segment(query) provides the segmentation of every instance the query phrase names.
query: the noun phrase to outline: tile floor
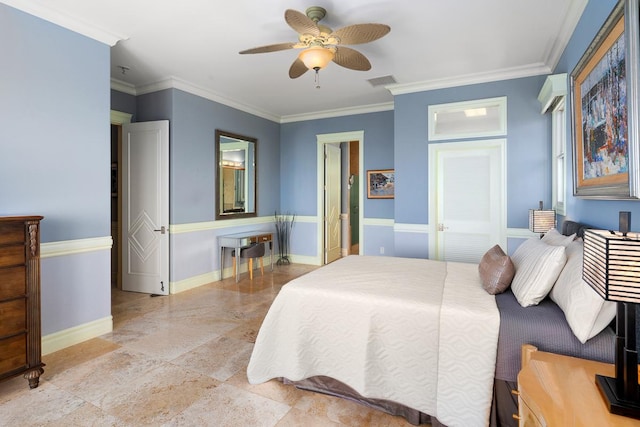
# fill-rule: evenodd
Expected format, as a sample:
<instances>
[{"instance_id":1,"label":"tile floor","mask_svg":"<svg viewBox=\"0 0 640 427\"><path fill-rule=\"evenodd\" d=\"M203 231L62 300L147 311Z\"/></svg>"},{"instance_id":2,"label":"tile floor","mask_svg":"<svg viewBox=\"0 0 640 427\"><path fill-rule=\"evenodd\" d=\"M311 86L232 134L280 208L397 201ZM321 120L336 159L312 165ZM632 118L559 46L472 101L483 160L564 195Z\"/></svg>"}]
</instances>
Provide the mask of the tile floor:
<instances>
[{"instance_id":1,"label":"tile floor","mask_svg":"<svg viewBox=\"0 0 640 427\"><path fill-rule=\"evenodd\" d=\"M274 266L273 273L266 267L264 277L258 272L251 282L245 272L238 284L230 278L174 295L158 297L114 290L112 296L113 332L42 357L46 367L38 388L31 390L22 376L0 383L0 426L339 426L409 426L403 418L391 416L352 402L283 385L275 380L259 385L250 385L246 378L246 368L258 329L274 297L284 283L315 268L311 265Z\"/></svg>"}]
</instances>

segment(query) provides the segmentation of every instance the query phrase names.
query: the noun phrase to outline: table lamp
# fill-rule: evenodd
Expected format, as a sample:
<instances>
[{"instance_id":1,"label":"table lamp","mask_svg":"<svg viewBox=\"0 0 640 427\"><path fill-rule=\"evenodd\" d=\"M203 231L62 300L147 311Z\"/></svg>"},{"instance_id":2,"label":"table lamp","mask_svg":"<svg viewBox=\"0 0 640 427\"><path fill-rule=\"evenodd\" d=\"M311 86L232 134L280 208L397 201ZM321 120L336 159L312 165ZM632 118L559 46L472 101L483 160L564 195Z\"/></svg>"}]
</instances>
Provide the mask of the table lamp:
<instances>
[{"instance_id":1,"label":"table lamp","mask_svg":"<svg viewBox=\"0 0 640 427\"><path fill-rule=\"evenodd\" d=\"M541 239L543 235L551 229L556 227L556 214L555 210L551 209L543 210L543 203L541 200L539 203L539 209L529 209L529 230L535 233L540 233Z\"/></svg>"},{"instance_id":2,"label":"table lamp","mask_svg":"<svg viewBox=\"0 0 640 427\"><path fill-rule=\"evenodd\" d=\"M624 233L607 230L598 230L586 229L584 235L583 279L604 299L617 302L615 354L615 378L596 375L596 383L611 413L640 419L640 401L638 389L638 357L636 347L636 303L640 302L640 242L638 233Z\"/></svg>"}]
</instances>

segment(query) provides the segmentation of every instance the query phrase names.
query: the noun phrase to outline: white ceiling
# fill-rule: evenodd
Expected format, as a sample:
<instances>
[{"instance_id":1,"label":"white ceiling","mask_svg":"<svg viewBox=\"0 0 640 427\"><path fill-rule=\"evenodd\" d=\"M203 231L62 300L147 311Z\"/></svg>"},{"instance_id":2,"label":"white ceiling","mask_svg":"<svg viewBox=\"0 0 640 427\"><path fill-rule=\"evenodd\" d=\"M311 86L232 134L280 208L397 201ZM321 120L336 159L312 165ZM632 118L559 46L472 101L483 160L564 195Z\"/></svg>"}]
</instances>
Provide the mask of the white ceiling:
<instances>
[{"instance_id":1,"label":"white ceiling","mask_svg":"<svg viewBox=\"0 0 640 427\"><path fill-rule=\"evenodd\" d=\"M114 86L129 93L140 94L167 87L176 87L276 121L289 121L310 116L335 115L336 111L351 112L391 109L394 94L398 94L458 85L550 73L555 66L588 0L244 0L0 0L7 4L111 45L111 75ZM284 11L289 8L302 12L314 5L325 7L328 16L320 22L335 30L348 25L370 22L388 24L392 29L388 35L372 43L350 46L367 56L373 67L367 72L349 70L332 63L320 72L321 89L315 88L313 71L293 80L288 77L288 69L299 51L293 50L251 55L239 55L238 51L268 44L297 41L297 34L284 22ZM392 74L397 83L392 86L373 87L367 80ZM118 65L130 68L124 75Z\"/></svg>"}]
</instances>

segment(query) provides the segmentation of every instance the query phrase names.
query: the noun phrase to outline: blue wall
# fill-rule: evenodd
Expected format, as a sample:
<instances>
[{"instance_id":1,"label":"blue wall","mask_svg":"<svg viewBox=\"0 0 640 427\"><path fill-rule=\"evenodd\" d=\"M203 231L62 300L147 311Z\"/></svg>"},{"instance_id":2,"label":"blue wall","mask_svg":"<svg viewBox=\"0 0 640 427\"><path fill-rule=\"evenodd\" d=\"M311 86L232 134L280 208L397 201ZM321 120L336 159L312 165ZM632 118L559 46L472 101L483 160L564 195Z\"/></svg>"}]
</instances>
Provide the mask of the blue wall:
<instances>
[{"instance_id":1,"label":"blue wall","mask_svg":"<svg viewBox=\"0 0 640 427\"><path fill-rule=\"evenodd\" d=\"M282 124L280 150L281 167L280 174L281 211L295 213L296 215L314 217L316 221L322 221L317 216L317 175L317 135L358 131L364 131L364 140L360 147L363 152L364 167L360 171L361 181L366 177L366 171L372 169L394 169L393 134L393 111L379 112ZM301 222L296 224L292 234L291 248L293 253L314 258L320 257L318 249L317 223L313 222ZM387 227L370 227L365 225L363 239L365 246L361 248L362 254L376 254L379 246L387 247L386 255L393 255L393 239ZM393 219L394 211L394 199L367 199L365 193L363 211L366 225L366 219ZM380 245L380 233L386 237L382 238L385 243Z\"/></svg>"},{"instance_id":2,"label":"blue wall","mask_svg":"<svg viewBox=\"0 0 640 427\"><path fill-rule=\"evenodd\" d=\"M258 216L269 216L280 206L279 179L280 159L279 155L280 129L278 124L189 93L175 89L168 89L139 96L136 105L137 121L170 120L170 224L184 224L211 221L215 221L215 167L217 159L215 151L215 130L219 129L257 139Z\"/></svg>"},{"instance_id":3,"label":"blue wall","mask_svg":"<svg viewBox=\"0 0 640 427\"><path fill-rule=\"evenodd\" d=\"M274 212L280 208L280 125L276 123L177 89L167 89L136 97L135 109L138 121L169 120L170 136L170 226L204 223L197 230L181 233L172 232L170 236L170 280L173 284L199 275L209 282L217 277L212 273L220 268L217 250L217 235L242 231L247 226L253 229L265 228L260 219L255 226L251 220L241 223L225 220L215 220L215 175L217 156L215 149L215 130L219 129L257 139L257 217L272 217ZM128 104L114 94L113 98L126 108Z\"/></svg>"},{"instance_id":4,"label":"blue wall","mask_svg":"<svg viewBox=\"0 0 640 427\"><path fill-rule=\"evenodd\" d=\"M132 121L136 121L136 109L137 97L133 95L123 93L115 90L111 90L111 98L110 105L111 109L117 111L132 114Z\"/></svg>"},{"instance_id":5,"label":"blue wall","mask_svg":"<svg viewBox=\"0 0 640 427\"><path fill-rule=\"evenodd\" d=\"M0 79L0 113L3 118L1 146L0 215L30 213L46 215L46 219L42 226L42 242L110 235L110 198L107 190L110 184L109 107L109 50L107 46L6 6L0 5L1 56Z\"/></svg>"},{"instance_id":6,"label":"blue wall","mask_svg":"<svg viewBox=\"0 0 640 427\"><path fill-rule=\"evenodd\" d=\"M528 227L528 209L537 207L541 199L548 207L551 199L550 177L551 173L550 118L541 114L537 96L544 82L545 76L540 76L451 88L395 96L395 134L396 188L395 219L396 223L428 224L428 195L429 183L427 129L427 110L429 105L507 96L507 227Z\"/></svg>"},{"instance_id":7,"label":"blue wall","mask_svg":"<svg viewBox=\"0 0 640 427\"><path fill-rule=\"evenodd\" d=\"M71 327L106 318L110 323L110 250L102 248L75 255L64 249L55 257L47 244L63 241L93 240L110 241L110 131L109 127L110 81L110 52L108 46L4 5L0 3L0 59L0 114L3 118L0 135L0 215L43 214L41 238L43 244L41 270L42 304L42 331L45 335Z\"/></svg>"},{"instance_id":8,"label":"blue wall","mask_svg":"<svg viewBox=\"0 0 640 427\"><path fill-rule=\"evenodd\" d=\"M567 199L566 208L567 218L607 229L618 229L618 211L631 211L631 230L640 230L640 205L638 201L614 201L592 200L573 197L573 161L571 143L571 127L567 131L567 153L570 154L567 161L568 172L567 179ZM574 33L561 58L554 72L570 74L585 51L617 3L615 0L600 0L589 2ZM567 111L571 111L571 97L568 97Z\"/></svg>"},{"instance_id":9,"label":"blue wall","mask_svg":"<svg viewBox=\"0 0 640 427\"><path fill-rule=\"evenodd\" d=\"M282 124L280 154L282 167L280 172L281 186L281 204L282 210L302 215L315 216L317 211L317 135L357 131L364 131L364 144L360 148L364 153L364 170L360 171L360 176L366 176L366 170L375 169L390 169L394 167L393 150L393 111L373 113ZM364 218L393 218L394 208L393 199L368 199L364 199Z\"/></svg>"}]
</instances>

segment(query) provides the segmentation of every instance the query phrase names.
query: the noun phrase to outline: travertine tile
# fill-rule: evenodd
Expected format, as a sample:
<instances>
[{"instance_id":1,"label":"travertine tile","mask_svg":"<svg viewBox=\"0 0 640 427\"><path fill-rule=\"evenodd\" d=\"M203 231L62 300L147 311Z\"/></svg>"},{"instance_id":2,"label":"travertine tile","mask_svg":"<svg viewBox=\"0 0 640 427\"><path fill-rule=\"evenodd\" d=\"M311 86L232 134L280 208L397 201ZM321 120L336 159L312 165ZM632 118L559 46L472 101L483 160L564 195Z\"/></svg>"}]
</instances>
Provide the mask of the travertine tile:
<instances>
[{"instance_id":1,"label":"travertine tile","mask_svg":"<svg viewBox=\"0 0 640 427\"><path fill-rule=\"evenodd\" d=\"M204 396L210 395L219 383L210 377L169 364L165 364L127 383L118 383L99 399L92 402L107 413L134 425L158 425L168 422Z\"/></svg>"},{"instance_id":2,"label":"travertine tile","mask_svg":"<svg viewBox=\"0 0 640 427\"><path fill-rule=\"evenodd\" d=\"M253 346L245 341L238 340L234 338L223 337L219 337L208 342L198 347L178 358L173 360L172 363L193 369L203 373L221 381L225 381L241 370L246 370Z\"/></svg>"},{"instance_id":3,"label":"travertine tile","mask_svg":"<svg viewBox=\"0 0 640 427\"><path fill-rule=\"evenodd\" d=\"M42 356L42 362L46 364L44 373L41 378L51 379L56 375L78 365L114 351L121 347L120 345L101 338L95 338L47 355Z\"/></svg>"},{"instance_id":4,"label":"travertine tile","mask_svg":"<svg viewBox=\"0 0 640 427\"><path fill-rule=\"evenodd\" d=\"M116 417L108 414L90 403L86 403L81 406L72 412L55 419L51 418L41 425L45 427L95 427L99 426L122 427L135 427L135 424L127 423Z\"/></svg>"},{"instance_id":5,"label":"travertine tile","mask_svg":"<svg viewBox=\"0 0 640 427\"><path fill-rule=\"evenodd\" d=\"M410 425L404 418L389 415L379 411L370 408L364 405L332 396L312 392L308 392L296 402L295 408L315 417L325 418L345 426L351 426L355 427L362 426L406 426Z\"/></svg>"},{"instance_id":6,"label":"travertine tile","mask_svg":"<svg viewBox=\"0 0 640 427\"><path fill-rule=\"evenodd\" d=\"M326 427L341 426L341 424L332 421L324 417L319 417L300 410L296 408L292 408L276 425L276 427L298 427L302 426L309 427Z\"/></svg>"},{"instance_id":7,"label":"travertine tile","mask_svg":"<svg viewBox=\"0 0 640 427\"><path fill-rule=\"evenodd\" d=\"M0 407L0 425L7 426L20 426L43 425L48 422L59 420L87 403L83 400L69 392L59 388L49 382L41 382L40 386L23 393L13 394L8 401L3 401Z\"/></svg>"},{"instance_id":8,"label":"travertine tile","mask_svg":"<svg viewBox=\"0 0 640 427\"><path fill-rule=\"evenodd\" d=\"M143 353L153 357L165 360L172 360L192 350L206 342L221 335L212 327L205 325L192 325L170 324L165 327L141 338L124 344L129 349Z\"/></svg>"},{"instance_id":9,"label":"travertine tile","mask_svg":"<svg viewBox=\"0 0 640 427\"><path fill-rule=\"evenodd\" d=\"M55 376L50 381L59 387L69 391L90 402L97 402L115 389L127 387L145 377L153 370L168 365L161 360L149 357L144 354L132 351L126 348L121 348L115 351L78 365Z\"/></svg>"},{"instance_id":10,"label":"travertine tile","mask_svg":"<svg viewBox=\"0 0 640 427\"><path fill-rule=\"evenodd\" d=\"M274 426L290 410L289 406L245 391L227 384L223 384L194 403L171 421L167 426L246 426L265 427Z\"/></svg>"},{"instance_id":11,"label":"travertine tile","mask_svg":"<svg viewBox=\"0 0 640 427\"><path fill-rule=\"evenodd\" d=\"M278 380L271 380L261 384L254 385L247 383L246 367L241 371L226 381L226 383L276 401L284 403L290 406L294 406L299 399L306 393L310 393L307 391L301 390L291 385L286 385Z\"/></svg>"}]
</instances>

